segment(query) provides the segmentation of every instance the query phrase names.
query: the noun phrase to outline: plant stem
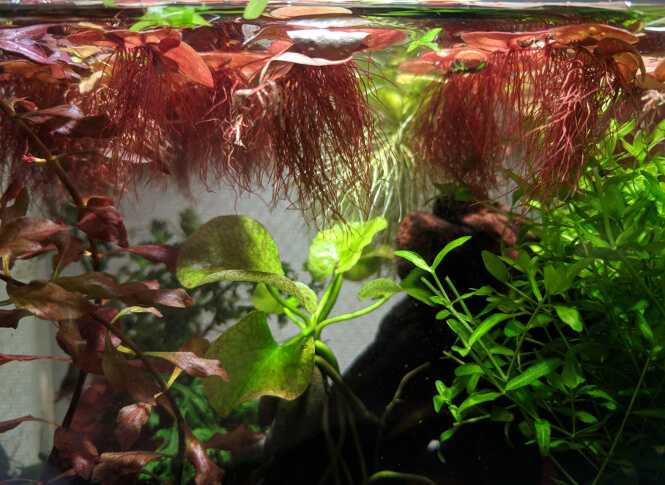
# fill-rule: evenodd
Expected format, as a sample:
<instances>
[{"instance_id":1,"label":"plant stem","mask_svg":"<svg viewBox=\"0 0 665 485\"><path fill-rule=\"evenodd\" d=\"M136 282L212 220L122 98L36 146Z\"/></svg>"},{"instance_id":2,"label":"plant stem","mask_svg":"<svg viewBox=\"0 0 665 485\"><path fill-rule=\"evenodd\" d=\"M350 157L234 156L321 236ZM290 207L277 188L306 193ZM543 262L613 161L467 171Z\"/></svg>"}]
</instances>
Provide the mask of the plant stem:
<instances>
[{"instance_id":1,"label":"plant stem","mask_svg":"<svg viewBox=\"0 0 665 485\"><path fill-rule=\"evenodd\" d=\"M272 286L267 284L266 287L271 295L280 305L289 310L294 314L302 318L306 325L309 325L310 321L310 318L298 308L293 305L284 299L282 297L277 289Z\"/></svg>"},{"instance_id":2,"label":"plant stem","mask_svg":"<svg viewBox=\"0 0 665 485\"><path fill-rule=\"evenodd\" d=\"M365 308L349 314L342 315L325 320L321 322L317 325L317 334L325 327L329 325L337 322L351 320L366 314L370 313L381 306L388 301L390 297L384 297L375 303Z\"/></svg>"},{"instance_id":3,"label":"plant stem","mask_svg":"<svg viewBox=\"0 0 665 485\"><path fill-rule=\"evenodd\" d=\"M620 440L623 431L626 425L640 389L643 383L648 369L651 362L651 358L653 350L650 350L648 355L646 356L645 363L640 376L619 428L613 441L611 447L606 456L594 480L591 485L596 485L600 479L610 459Z\"/></svg>"},{"instance_id":4,"label":"plant stem","mask_svg":"<svg viewBox=\"0 0 665 485\"><path fill-rule=\"evenodd\" d=\"M154 364L136 344L116 326L111 324L94 312L91 316L122 341L123 345L133 351L146 367L157 383L166 397L176 420L178 432L178 452L175 461L175 469L174 474L176 479L174 485L181 485L186 451L185 423L184 419L168 385Z\"/></svg>"}]
</instances>

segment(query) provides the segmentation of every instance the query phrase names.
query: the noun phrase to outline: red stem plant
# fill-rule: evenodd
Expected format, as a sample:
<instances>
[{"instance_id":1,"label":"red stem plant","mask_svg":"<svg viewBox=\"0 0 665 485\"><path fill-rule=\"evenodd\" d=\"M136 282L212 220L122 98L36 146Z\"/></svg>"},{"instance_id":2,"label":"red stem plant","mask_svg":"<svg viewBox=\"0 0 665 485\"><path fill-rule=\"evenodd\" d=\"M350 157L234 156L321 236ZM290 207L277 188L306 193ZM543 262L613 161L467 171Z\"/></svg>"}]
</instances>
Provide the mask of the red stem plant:
<instances>
[{"instance_id":1,"label":"red stem plant","mask_svg":"<svg viewBox=\"0 0 665 485\"><path fill-rule=\"evenodd\" d=\"M638 39L627 31L601 25L577 25L557 28L547 31L514 34L499 32L475 32L461 35L468 46L426 54L416 61L408 61L400 67L406 72L423 73L440 68L443 78L434 84L413 125L413 141L416 150L429 168L442 171L472 189L479 198L487 198L497 182L497 169L503 166L506 150L512 145L524 152L516 168L524 181L527 198L543 199L551 195L563 195L574 186L584 165L593 155L597 142L604 137L612 119L623 120L637 112L638 68L644 68L639 54L632 45Z\"/></svg>"}]
</instances>

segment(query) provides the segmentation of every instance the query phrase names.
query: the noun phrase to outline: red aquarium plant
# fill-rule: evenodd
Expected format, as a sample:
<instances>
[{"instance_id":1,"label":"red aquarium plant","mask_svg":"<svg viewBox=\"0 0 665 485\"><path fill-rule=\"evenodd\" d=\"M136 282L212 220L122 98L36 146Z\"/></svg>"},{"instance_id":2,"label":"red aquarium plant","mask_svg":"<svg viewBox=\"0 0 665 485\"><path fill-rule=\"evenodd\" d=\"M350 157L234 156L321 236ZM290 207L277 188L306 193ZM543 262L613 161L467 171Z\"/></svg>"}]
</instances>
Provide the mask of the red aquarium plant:
<instances>
[{"instance_id":1,"label":"red aquarium plant","mask_svg":"<svg viewBox=\"0 0 665 485\"><path fill-rule=\"evenodd\" d=\"M639 81L638 70L645 71L641 57L633 46L639 38L625 30L598 24L583 24L559 27L545 31L513 33L501 32L469 32L460 36L467 46L425 54L418 60L405 62L401 67L404 72L425 73L439 68L444 78L435 83L413 126L414 146L429 166L440 168L474 190L479 197L487 197L496 184L496 167L502 167L507 148L524 150L516 168L524 178L530 179L527 195L539 198L554 194L563 196L578 179L581 168L591 158L597 142L604 136L612 119L621 120L636 113Z\"/></svg>"},{"instance_id":2,"label":"red aquarium plant","mask_svg":"<svg viewBox=\"0 0 665 485\"><path fill-rule=\"evenodd\" d=\"M262 109L254 124L259 133L264 134L269 157L265 168L274 187L275 196L284 196L319 220L343 219L338 209L343 199L367 210L372 207L363 194L369 193L371 174L371 160L374 144L380 141L375 125L375 113L368 101L364 78L372 64L370 58L366 69L352 58L355 53L384 48L405 38L404 33L387 29L374 29L367 27L335 27L336 23L324 29L290 22L269 25L258 31L249 43L272 40L268 53L272 56L252 78L253 88L237 94L249 101L258 101ZM312 9L300 9L281 9L276 13L283 18L310 16ZM340 185L348 189L340 195Z\"/></svg>"}]
</instances>

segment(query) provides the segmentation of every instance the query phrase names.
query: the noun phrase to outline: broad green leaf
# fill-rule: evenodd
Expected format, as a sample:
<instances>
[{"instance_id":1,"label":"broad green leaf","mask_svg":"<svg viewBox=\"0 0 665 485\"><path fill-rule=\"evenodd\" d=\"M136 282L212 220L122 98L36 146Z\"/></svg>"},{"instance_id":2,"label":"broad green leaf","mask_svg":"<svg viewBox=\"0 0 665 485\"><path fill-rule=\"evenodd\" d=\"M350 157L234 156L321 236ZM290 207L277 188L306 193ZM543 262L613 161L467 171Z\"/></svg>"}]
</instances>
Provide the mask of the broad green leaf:
<instances>
[{"instance_id":1,"label":"broad green leaf","mask_svg":"<svg viewBox=\"0 0 665 485\"><path fill-rule=\"evenodd\" d=\"M433 405L436 413L439 413L444 404L447 404L445 398L440 395L436 395L434 396L433 397Z\"/></svg>"},{"instance_id":2,"label":"broad green leaf","mask_svg":"<svg viewBox=\"0 0 665 485\"><path fill-rule=\"evenodd\" d=\"M471 346L493 328L498 324L504 321L515 317L523 314L524 313L516 314L512 314L496 313L483 320L473 332L469 338L468 345Z\"/></svg>"},{"instance_id":3,"label":"broad green leaf","mask_svg":"<svg viewBox=\"0 0 665 485\"><path fill-rule=\"evenodd\" d=\"M466 236L454 240L449 243L437 254L431 267L431 270L434 271L449 252L467 242L473 236Z\"/></svg>"},{"instance_id":4,"label":"broad green leaf","mask_svg":"<svg viewBox=\"0 0 665 485\"><path fill-rule=\"evenodd\" d=\"M364 224L356 223L344 227L336 226L328 230L322 231L316 235L309 248L309 256L306 264L308 270L316 281L322 281L334 273L341 274L350 270L360 260L364 248L370 244L375 234L383 230L388 226L385 219L378 217Z\"/></svg>"},{"instance_id":5,"label":"broad green leaf","mask_svg":"<svg viewBox=\"0 0 665 485\"><path fill-rule=\"evenodd\" d=\"M228 375L229 381L225 382L219 377L204 378L203 384L211 404L221 416L226 417L236 404L264 395L276 396L289 400L294 399L304 392L311 380L314 366L314 339L307 338L288 345L279 346L272 336L263 312L252 312L227 330L212 344L205 357L219 360Z\"/></svg>"},{"instance_id":6,"label":"broad green leaf","mask_svg":"<svg viewBox=\"0 0 665 485\"><path fill-rule=\"evenodd\" d=\"M528 385L540 378L545 376L553 371L560 366L562 360L558 358L551 358L537 362L528 368L522 373L510 380L505 387L505 391L509 391L518 389Z\"/></svg>"},{"instance_id":7,"label":"broad green leaf","mask_svg":"<svg viewBox=\"0 0 665 485\"><path fill-rule=\"evenodd\" d=\"M313 291L305 285L293 281L284 276L276 245L271 235L264 226L250 218L243 216L220 216L209 221L194 232L180 248L176 265L176 276L183 286L190 288L217 281L249 281L268 284L295 297L309 313L316 311L317 299Z\"/></svg>"},{"instance_id":8,"label":"broad green leaf","mask_svg":"<svg viewBox=\"0 0 665 485\"><path fill-rule=\"evenodd\" d=\"M560 305L553 305L554 308L559 318L565 323L571 327L574 331L581 332L583 329L583 323L580 314L577 309L568 306Z\"/></svg>"},{"instance_id":9,"label":"broad green leaf","mask_svg":"<svg viewBox=\"0 0 665 485\"><path fill-rule=\"evenodd\" d=\"M466 363L468 364L463 364L455 368L454 372L456 376L468 375L479 374L484 374L482 367L476 364L472 363Z\"/></svg>"},{"instance_id":10,"label":"broad green leaf","mask_svg":"<svg viewBox=\"0 0 665 485\"><path fill-rule=\"evenodd\" d=\"M545 457L549 455L551 432L550 422L545 419L537 419L534 423L536 434L536 439L540 452L541 456Z\"/></svg>"},{"instance_id":11,"label":"broad green leaf","mask_svg":"<svg viewBox=\"0 0 665 485\"><path fill-rule=\"evenodd\" d=\"M498 392L487 392L483 393L474 394L470 396L459 406L458 411L461 413L467 409L476 405L481 404L487 402L493 401L502 395Z\"/></svg>"},{"instance_id":12,"label":"broad green leaf","mask_svg":"<svg viewBox=\"0 0 665 485\"><path fill-rule=\"evenodd\" d=\"M408 260L416 266L432 274L432 270L423 258L417 254L411 251L399 250L401 251L395 251L395 255L403 258Z\"/></svg>"},{"instance_id":13,"label":"broad green leaf","mask_svg":"<svg viewBox=\"0 0 665 485\"><path fill-rule=\"evenodd\" d=\"M255 308L259 311L270 314L280 314L284 313L284 308L270 293L267 287L263 282L257 285L252 293L252 301Z\"/></svg>"},{"instance_id":14,"label":"broad green leaf","mask_svg":"<svg viewBox=\"0 0 665 485\"><path fill-rule=\"evenodd\" d=\"M516 337L522 334L526 330L526 326L516 320L512 320L508 322L504 328L504 335L507 337Z\"/></svg>"},{"instance_id":15,"label":"broad green leaf","mask_svg":"<svg viewBox=\"0 0 665 485\"><path fill-rule=\"evenodd\" d=\"M268 0L249 0L247 4L243 13L243 18L249 20L258 18L265 10L268 4Z\"/></svg>"},{"instance_id":16,"label":"broad green leaf","mask_svg":"<svg viewBox=\"0 0 665 485\"><path fill-rule=\"evenodd\" d=\"M366 283L360 288L358 295L358 300L363 300L371 298L385 298L404 291L401 287L391 280L386 278L378 278L380 279L373 280Z\"/></svg>"},{"instance_id":17,"label":"broad green leaf","mask_svg":"<svg viewBox=\"0 0 665 485\"><path fill-rule=\"evenodd\" d=\"M484 262L486 268L491 275L501 282L505 283L509 281L510 276L509 272L506 266L497 255L483 249L482 254L482 258Z\"/></svg>"},{"instance_id":18,"label":"broad green leaf","mask_svg":"<svg viewBox=\"0 0 665 485\"><path fill-rule=\"evenodd\" d=\"M440 442L444 442L451 438L455 433L459 426L455 426L457 427L450 428L442 433L440 436L439 440Z\"/></svg>"}]
</instances>

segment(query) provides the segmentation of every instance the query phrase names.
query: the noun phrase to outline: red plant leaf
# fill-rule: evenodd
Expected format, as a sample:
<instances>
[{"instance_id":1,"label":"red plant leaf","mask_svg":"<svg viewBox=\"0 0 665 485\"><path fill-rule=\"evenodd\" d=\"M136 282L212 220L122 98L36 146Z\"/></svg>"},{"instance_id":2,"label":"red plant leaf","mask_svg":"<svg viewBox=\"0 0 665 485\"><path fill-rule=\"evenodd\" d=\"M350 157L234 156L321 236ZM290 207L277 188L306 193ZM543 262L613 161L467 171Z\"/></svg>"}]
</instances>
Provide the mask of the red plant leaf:
<instances>
[{"instance_id":1,"label":"red plant leaf","mask_svg":"<svg viewBox=\"0 0 665 485\"><path fill-rule=\"evenodd\" d=\"M209 359L198 357L194 352L145 352L148 355L161 358L170 362L187 373L195 377L209 377L215 375L221 377L224 381L228 381L228 377L226 372L219 361L215 359Z\"/></svg>"},{"instance_id":2,"label":"red plant leaf","mask_svg":"<svg viewBox=\"0 0 665 485\"><path fill-rule=\"evenodd\" d=\"M665 81L665 58L659 62L653 72L653 76L658 82L662 82Z\"/></svg>"},{"instance_id":3,"label":"red plant leaf","mask_svg":"<svg viewBox=\"0 0 665 485\"><path fill-rule=\"evenodd\" d=\"M75 471L77 475L87 480L90 479L93 467L99 462L99 456L96 447L88 440L74 430L62 428L58 428L55 432L54 439L54 445L59 451L58 457L66 462Z\"/></svg>"},{"instance_id":4,"label":"red plant leaf","mask_svg":"<svg viewBox=\"0 0 665 485\"><path fill-rule=\"evenodd\" d=\"M53 234L53 241L58 251L58 253L52 257L52 268L55 275L58 275L65 267L74 262L79 261L85 251L85 247L84 242L72 235L66 229Z\"/></svg>"},{"instance_id":5,"label":"red plant leaf","mask_svg":"<svg viewBox=\"0 0 665 485\"><path fill-rule=\"evenodd\" d=\"M194 353L197 357L204 357L210 347L211 344L197 333L194 333L188 340L179 350L183 352L190 352Z\"/></svg>"},{"instance_id":6,"label":"red plant leaf","mask_svg":"<svg viewBox=\"0 0 665 485\"><path fill-rule=\"evenodd\" d=\"M129 364L121 352L114 347L109 333L105 340L105 349L102 361L102 366L104 374L113 386L126 392L133 398L140 402L144 402L153 405L157 405L154 396L159 392L154 383L146 379L139 368Z\"/></svg>"},{"instance_id":7,"label":"red plant leaf","mask_svg":"<svg viewBox=\"0 0 665 485\"><path fill-rule=\"evenodd\" d=\"M18 217L4 224L0 228L0 254L6 254L12 257L38 250L50 244L50 239L53 234L63 229L63 226L57 224L45 219L40 219L28 217Z\"/></svg>"},{"instance_id":8,"label":"red plant leaf","mask_svg":"<svg viewBox=\"0 0 665 485\"><path fill-rule=\"evenodd\" d=\"M17 54L39 64L48 64L49 61L45 54L44 50L38 45L37 40L41 39L46 33L50 25L43 24L20 28L0 29L0 49Z\"/></svg>"},{"instance_id":9,"label":"red plant leaf","mask_svg":"<svg viewBox=\"0 0 665 485\"><path fill-rule=\"evenodd\" d=\"M21 117L43 126L50 131L59 133L74 138L90 137L91 138L107 138L113 136L115 131L109 118L103 115L87 116L75 105L62 105L47 109L23 113Z\"/></svg>"},{"instance_id":10,"label":"red plant leaf","mask_svg":"<svg viewBox=\"0 0 665 485\"><path fill-rule=\"evenodd\" d=\"M129 450L139 436L142 428L148 420L151 414L152 406L146 403L136 403L124 407L118 412L117 421L117 425L114 431L115 437L123 451Z\"/></svg>"},{"instance_id":11,"label":"red plant leaf","mask_svg":"<svg viewBox=\"0 0 665 485\"><path fill-rule=\"evenodd\" d=\"M360 32L368 34L362 42L365 49L372 50L382 50L395 44L404 41L407 37L407 33L399 30L379 28L358 28L336 27L330 27L330 31L356 32Z\"/></svg>"},{"instance_id":12,"label":"red plant leaf","mask_svg":"<svg viewBox=\"0 0 665 485\"><path fill-rule=\"evenodd\" d=\"M362 31L334 31L326 29L310 29L306 30L298 30L288 31L287 34L296 47L311 57L328 59L337 61L352 56L360 47L369 34Z\"/></svg>"},{"instance_id":13,"label":"red plant leaf","mask_svg":"<svg viewBox=\"0 0 665 485\"><path fill-rule=\"evenodd\" d=\"M436 64L431 61L427 60L417 59L411 59L403 62L399 64L397 68L399 72L402 72L408 74L420 75L429 73L438 70L439 68Z\"/></svg>"},{"instance_id":14,"label":"red plant leaf","mask_svg":"<svg viewBox=\"0 0 665 485\"><path fill-rule=\"evenodd\" d=\"M4 225L9 221L26 215L29 205L29 195L27 190L28 189L19 185L20 190L15 196L11 196L9 191L3 194L2 207L0 214L0 219ZM10 206L6 204L11 200L14 200L14 204Z\"/></svg>"},{"instance_id":15,"label":"red plant leaf","mask_svg":"<svg viewBox=\"0 0 665 485\"><path fill-rule=\"evenodd\" d=\"M55 425L60 426L59 424L53 421L34 417L29 415L22 417L0 422L0 434L4 433L11 430L15 428L19 425L24 422L33 421L38 422L42 422Z\"/></svg>"},{"instance_id":16,"label":"red plant leaf","mask_svg":"<svg viewBox=\"0 0 665 485\"><path fill-rule=\"evenodd\" d=\"M18 325L18 321L22 318L32 315L29 311L22 309L14 309L12 310L0 310L0 328L12 328L16 329Z\"/></svg>"},{"instance_id":17,"label":"red plant leaf","mask_svg":"<svg viewBox=\"0 0 665 485\"><path fill-rule=\"evenodd\" d=\"M44 355L24 355L6 354L0 353L0 366L13 361L29 361L41 359L47 359L61 361L71 363L70 359Z\"/></svg>"},{"instance_id":18,"label":"red plant leaf","mask_svg":"<svg viewBox=\"0 0 665 485\"><path fill-rule=\"evenodd\" d=\"M177 64L179 72L192 81L210 88L214 88L214 82L210 70L202 58L192 47L185 43L171 38L166 38L159 42L159 48L161 53L164 57L173 61Z\"/></svg>"},{"instance_id":19,"label":"red plant leaf","mask_svg":"<svg viewBox=\"0 0 665 485\"><path fill-rule=\"evenodd\" d=\"M130 305L146 305L161 304L166 306L182 308L189 306L194 303L183 289L152 289L147 283L135 281L120 284L112 274L97 272L90 272L78 276L57 278L51 281L70 291L77 291L87 296L91 299L116 299Z\"/></svg>"},{"instance_id":20,"label":"red plant leaf","mask_svg":"<svg viewBox=\"0 0 665 485\"><path fill-rule=\"evenodd\" d=\"M638 42L639 38L627 30L602 24L578 24L576 25L568 25L557 27L552 30L555 41L560 44L567 46L574 44L595 45L601 40L605 38L612 38L620 40L630 44L634 44Z\"/></svg>"},{"instance_id":21,"label":"red plant leaf","mask_svg":"<svg viewBox=\"0 0 665 485\"><path fill-rule=\"evenodd\" d=\"M186 457L194 466L196 471L195 478L196 485L221 485L224 474L224 470L217 466L210 458L207 454L205 448L199 440L194 437L190 430L186 429Z\"/></svg>"},{"instance_id":22,"label":"red plant leaf","mask_svg":"<svg viewBox=\"0 0 665 485\"><path fill-rule=\"evenodd\" d=\"M26 285L18 287L10 284L7 285L7 292L14 304L19 308L24 308L39 318L47 320L60 320L77 319L95 312L97 307L80 294L67 291L56 284L43 280L35 280Z\"/></svg>"},{"instance_id":23,"label":"red plant leaf","mask_svg":"<svg viewBox=\"0 0 665 485\"><path fill-rule=\"evenodd\" d=\"M104 485L114 483L123 475L130 473L134 473L156 458L167 456L161 453L149 452L110 452L102 454L99 458L99 462L93 467L90 481L93 483L100 483Z\"/></svg>"},{"instance_id":24,"label":"red plant leaf","mask_svg":"<svg viewBox=\"0 0 665 485\"><path fill-rule=\"evenodd\" d=\"M112 243L122 247L129 247L126 229L122 217L119 212L115 207L108 205L98 205L94 202L100 198L94 198L89 201L85 209L80 211L78 217L79 221L77 227L91 237L103 241Z\"/></svg>"},{"instance_id":25,"label":"red plant leaf","mask_svg":"<svg viewBox=\"0 0 665 485\"><path fill-rule=\"evenodd\" d=\"M105 255L115 254L121 252L128 252L136 254L153 263L162 263L171 271L175 273L177 257L179 248L168 244L161 245L148 245L132 246L125 248L118 249L107 252Z\"/></svg>"},{"instance_id":26,"label":"red plant leaf","mask_svg":"<svg viewBox=\"0 0 665 485\"><path fill-rule=\"evenodd\" d=\"M242 449L259 441L261 437L261 433L255 433L244 423L237 427L232 431L228 433L217 433L207 440L203 445L206 449L210 448L228 451L234 453L240 452Z\"/></svg>"},{"instance_id":27,"label":"red plant leaf","mask_svg":"<svg viewBox=\"0 0 665 485\"><path fill-rule=\"evenodd\" d=\"M106 38L104 31L100 29L101 30L87 30L67 36L66 40L73 44L87 46L107 47L114 48L119 44Z\"/></svg>"},{"instance_id":28,"label":"red plant leaf","mask_svg":"<svg viewBox=\"0 0 665 485\"><path fill-rule=\"evenodd\" d=\"M81 337L87 342L86 350L75 364L82 370L88 373L102 375L104 372L102 366L102 360L105 348L105 338L107 331L106 327L92 317L85 317L78 320L77 323ZM115 308L100 308L97 313L101 317L107 321L111 321L118 312ZM115 348L122 343L118 337L111 335L111 342ZM118 326L118 320L114 324Z\"/></svg>"},{"instance_id":29,"label":"red plant leaf","mask_svg":"<svg viewBox=\"0 0 665 485\"><path fill-rule=\"evenodd\" d=\"M58 331L56 335L56 340L61 349L67 354L71 356L74 362L78 361L84 354L87 346L87 342L81 335L79 329L75 320L64 320L60 322Z\"/></svg>"}]
</instances>

